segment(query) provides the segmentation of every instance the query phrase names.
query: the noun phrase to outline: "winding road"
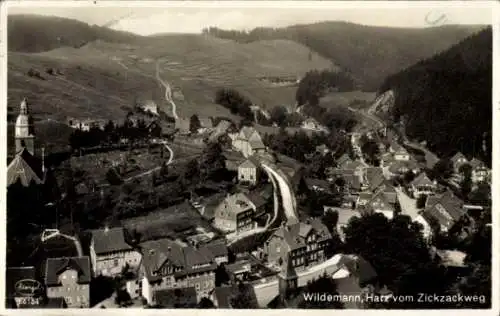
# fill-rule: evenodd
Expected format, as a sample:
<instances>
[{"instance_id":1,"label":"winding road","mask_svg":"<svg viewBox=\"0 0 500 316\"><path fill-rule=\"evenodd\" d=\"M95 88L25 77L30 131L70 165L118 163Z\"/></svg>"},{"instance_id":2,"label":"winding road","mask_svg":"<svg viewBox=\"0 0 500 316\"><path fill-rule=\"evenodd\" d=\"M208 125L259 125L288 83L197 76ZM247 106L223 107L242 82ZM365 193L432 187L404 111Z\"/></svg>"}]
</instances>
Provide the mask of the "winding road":
<instances>
[{"instance_id":1,"label":"winding road","mask_svg":"<svg viewBox=\"0 0 500 316\"><path fill-rule=\"evenodd\" d=\"M239 234L233 233L226 235L227 245L229 246L242 239L251 236L259 234L272 229L273 225L279 217L280 203L278 194L281 195L281 199L284 211L288 224L298 223L298 219L295 196L291 186L288 181L286 175L283 174L281 170L269 163L263 158L259 160L261 164L260 166L267 174L273 186L274 209L274 213L273 217L269 219L264 227L257 227L253 229Z\"/></svg>"},{"instance_id":2,"label":"winding road","mask_svg":"<svg viewBox=\"0 0 500 316\"><path fill-rule=\"evenodd\" d=\"M171 87L169 83L165 81L161 78L159 72L161 71L159 70L160 64L160 60L157 60L156 65L156 78L159 82L165 89L165 98L172 106L172 112L173 116L177 121L178 117L178 116L176 112L176 105L174 101L173 102Z\"/></svg>"}]
</instances>

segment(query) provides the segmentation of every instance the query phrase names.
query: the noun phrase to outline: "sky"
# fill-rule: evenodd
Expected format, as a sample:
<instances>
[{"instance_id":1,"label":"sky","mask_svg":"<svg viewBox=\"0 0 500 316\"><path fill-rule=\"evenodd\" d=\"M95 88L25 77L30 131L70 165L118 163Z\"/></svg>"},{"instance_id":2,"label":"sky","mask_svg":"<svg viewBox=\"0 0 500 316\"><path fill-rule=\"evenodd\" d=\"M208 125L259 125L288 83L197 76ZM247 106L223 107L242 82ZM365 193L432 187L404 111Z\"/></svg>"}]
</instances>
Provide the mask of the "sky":
<instances>
[{"instance_id":1,"label":"sky","mask_svg":"<svg viewBox=\"0 0 500 316\"><path fill-rule=\"evenodd\" d=\"M345 3L341 6L322 3L306 7L303 3L287 2L287 6L275 2L266 7L266 2L249 4L245 3L230 2L226 4L219 2L217 7L210 3L204 2L200 5L195 4L158 7L158 3L146 3L149 7L142 6L127 7L123 5L117 7L115 2L109 2L104 5L96 5L90 6L88 2L69 7L70 2L55 6L53 2L47 6L41 7L39 3L32 3L28 6L25 2L10 2L8 8L8 14L32 14L51 15L76 19L90 24L105 25L115 29L131 32L142 35L149 35L157 33L199 33L204 27L213 26L226 29L248 30L257 27L277 27L325 21L346 21L364 25L419 28L447 24L491 24L492 20L491 8L483 3L470 4L459 6L437 4L415 5L411 8L403 2L394 2L381 8L379 4L370 4L364 3L362 7L358 5Z\"/></svg>"}]
</instances>

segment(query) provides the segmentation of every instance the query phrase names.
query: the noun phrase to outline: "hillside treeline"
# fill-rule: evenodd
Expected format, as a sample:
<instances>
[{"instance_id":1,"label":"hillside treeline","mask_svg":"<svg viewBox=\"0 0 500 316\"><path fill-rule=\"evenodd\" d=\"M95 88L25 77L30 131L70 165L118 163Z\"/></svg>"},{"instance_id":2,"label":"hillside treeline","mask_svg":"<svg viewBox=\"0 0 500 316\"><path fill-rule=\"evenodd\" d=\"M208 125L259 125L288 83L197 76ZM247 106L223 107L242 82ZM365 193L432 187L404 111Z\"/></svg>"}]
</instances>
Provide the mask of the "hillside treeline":
<instances>
[{"instance_id":1,"label":"hillside treeline","mask_svg":"<svg viewBox=\"0 0 500 316\"><path fill-rule=\"evenodd\" d=\"M328 70L317 71L319 70L313 70L306 73L299 83L296 93L296 100L298 105L303 105L307 103L311 105L319 105L319 99L326 93L330 91L335 90L340 92L345 91L350 91L354 89L355 85L352 79L345 73Z\"/></svg>"},{"instance_id":2,"label":"hillside treeline","mask_svg":"<svg viewBox=\"0 0 500 316\"><path fill-rule=\"evenodd\" d=\"M426 140L430 148L435 151L438 155L449 156L460 150L466 155L482 157L488 164L491 160L492 110L492 30L489 28L467 38L448 50L433 57L423 60L412 66L386 79L378 92L383 92L392 89L395 93L395 104L392 115L395 122L404 117L405 131L409 137L419 140ZM483 152L482 143L486 139L487 150Z\"/></svg>"},{"instance_id":3,"label":"hillside treeline","mask_svg":"<svg viewBox=\"0 0 500 316\"><path fill-rule=\"evenodd\" d=\"M409 66L421 59L429 57L446 49L473 33L479 27L472 26L468 27L451 25L418 29L413 28L394 28L366 26L336 21L302 25L298 25L282 28L268 28L260 27L247 31L225 30L214 27L210 27L203 29L202 33L243 43L247 43L262 40L282 39L295 41L309 48L320 55L330 60L354 77L361 84L361 88L366 91L376 91L385 77Z\"/></svg>"}]
</instances>

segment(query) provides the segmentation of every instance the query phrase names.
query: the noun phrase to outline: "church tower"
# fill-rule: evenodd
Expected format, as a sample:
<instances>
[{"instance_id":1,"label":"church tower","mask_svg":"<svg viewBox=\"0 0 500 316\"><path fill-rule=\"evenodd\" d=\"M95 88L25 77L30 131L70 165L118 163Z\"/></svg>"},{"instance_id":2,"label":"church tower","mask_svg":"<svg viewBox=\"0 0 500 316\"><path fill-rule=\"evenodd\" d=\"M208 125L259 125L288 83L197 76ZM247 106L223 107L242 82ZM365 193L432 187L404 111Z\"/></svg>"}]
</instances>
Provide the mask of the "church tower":
<instances>
[{"instance_id":1,"label":"church tower","mask_svg":"<svg viewBox=\"0 0 500 316\"><path fill-rule=\"evenodd\" d=\"M20 104L20 113L17 118L15 128L15 137L16 153L18 153L25 148L33 155L35 155L35 140L34 123L33 119L29 113L28 105L25 97Z\"/></svg>"}]
</instances>

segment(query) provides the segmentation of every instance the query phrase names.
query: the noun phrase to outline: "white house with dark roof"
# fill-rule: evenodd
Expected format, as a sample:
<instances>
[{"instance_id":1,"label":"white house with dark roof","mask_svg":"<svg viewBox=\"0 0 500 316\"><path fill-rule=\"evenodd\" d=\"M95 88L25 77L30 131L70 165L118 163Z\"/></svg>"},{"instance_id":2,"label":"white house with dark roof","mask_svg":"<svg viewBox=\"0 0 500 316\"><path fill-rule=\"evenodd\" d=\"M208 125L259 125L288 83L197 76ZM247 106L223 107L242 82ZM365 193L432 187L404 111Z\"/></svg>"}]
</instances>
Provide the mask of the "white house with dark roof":
<instances>
[{"instance_id":1,"label":"white house with dark roof","mask_svg":"<svg viewBox=\"0 0 500 316\"><path fill-rule=\"evenodd\" d=\"M420 174L409 184L409 190L412 194L414 198L418 198L422 195L430 195L435 193L437 188L437 184L435 181L431 181L428 177L425 172Z\"/></svg>"},{"instance_id":2,"label":"white house with dark roof","mask_svg":"<svg viewBox=\"0 0 500 316\"><path fill-rule=\"evenodd\" d=\"M246 158L256 153L263 153L266 151L266 147L264 144L260 135L254 127L244 126L233 140L232 143L233 147L242 153Z\"/></svg>"},{"instance_id":3,"label":"white house with dark roof","mask_svg":"<svg viewBox=\"0 0 500 316\"><path fill-rule=\"evenodd\" d=\"M488 182L491 174L491 173L484 162L476 158L473 158L469 163L472 169L472 175L471 179L473 183Z\"/></svg>"},{"instance_id":4,"label":"white house with dark roof","mask_svg":"<svg viewBox=\"0 0 500 316\"><path fill-rule=\"evenodd\" d=\"M213 291L215 287L215 272L217 265L213 247L202 246L196 247L188 245L176 240L165 239L144 242L140 245L142 250L143 258L141 267L142 283L142 296L146 299L149 304L155 304L155 292L168 289L174 289L195 288L198 302L203 296L209 296Z\"/></svg>"},{"instance_id":5,"label":"white house with dark roof","mask_svg":"<svg viewBox=\"0 0 500 316\"><path fill-rule=\"evenodd\" d=\"M92 277L89 258L85 256L83 257L59 258L48 258L46 264L45 279L46 293L48 298L63 298L66 304L70 308L88 308L90 305L90 282Z\"/></svg>"},{"instance_id":6,"label":"white house with dark roof","mask_svg":"<svg viewBox=\"0 0 500 316\"><path fill-rule=\"evenodd\" d=\"M269 239L264 243L264 252L267 257L267 261L284 271L290 269L300 271L305 269L311 266L322 262L326 259L324 251L332 237L326 226L318 219L313 218L306 221L288 225L284 225L277 229Z\"/></svg>"},{"instance_id":7,"label":"white house with dark roof","mask_svg":"<svg viewBox=\"0 0 500 316\"><path fill-rule=\"evenodd\" d=\"M439 224L441 232L448 232L462 217L467 216L464 207L464 202L457 197L450 191L446 191L445 193L437 195L432 195L427 198L425 208L423 212L424 218L432 218Z\"/></svg>"},{"instance_id":8,"label":"white house with dark roof","mask_svg":"<svg viewBox=\"0 0 500 316\"><path fill-rule=\"evenodd\" d=\"M246 160L238 166L238 180L241 184L242 183L253 185L257 184L258 178L258 163L252 159L250 158Z\"/></svg>"},{"instance_id":9,"label":"white house with dark roof","mask_svg":"<svg viewBox=\"0 0 500 316\"><path fill-rule=\"evenodd\" d=\"M141 253L135 249L131 245L126 242L124 229L120 226L115 228L108 228L92 231L92 235L90 247L90 255L94 276L102 275L109 276L119 275L126 265L133 269L138 267L141 262Z\"/></svg>"},{"instance_id":10,"label":"white house with dark roof","mask_svg":"<svg viewBox=\"0 0 500 316\"><path fill-rule=\"evenodd\" d=\"M214 226L219 229L228 232L234 232L238 233L252 229L255 225L254 218L256 211L256 207L250 199L244 193L237 193L232 195L228 195L219 205L215 210L214 219Z\"/></svg>"}]
</instances>

